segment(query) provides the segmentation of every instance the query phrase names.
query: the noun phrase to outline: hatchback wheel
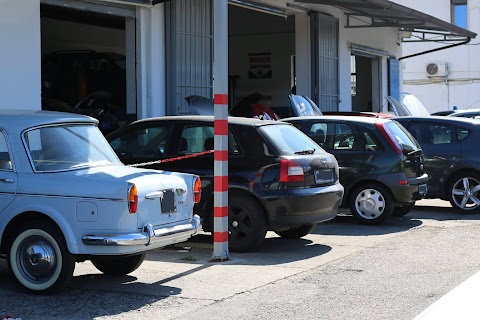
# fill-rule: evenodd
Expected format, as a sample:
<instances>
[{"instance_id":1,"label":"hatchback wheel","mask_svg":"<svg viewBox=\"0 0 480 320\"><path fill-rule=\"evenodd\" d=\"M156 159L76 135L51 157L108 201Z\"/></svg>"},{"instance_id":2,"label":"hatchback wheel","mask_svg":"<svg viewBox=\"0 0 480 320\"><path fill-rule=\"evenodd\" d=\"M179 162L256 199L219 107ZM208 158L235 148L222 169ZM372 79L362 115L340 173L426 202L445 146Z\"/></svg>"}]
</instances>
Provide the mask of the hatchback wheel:
<instances>
[{"instance_id":1,"label":"hatchback wheel","mask_svg":"<svg viewBox=\"0 0 480 320\"><path fill-rule=\"evenodd\" d=\"M145 258L146 254L142 253L143 254L139 254L127 256L103 256L93 257L91 261L96 268L100 271L105 274L112 275L125 275L130 273L137 269L141 265Z\"/></svg>"},{"instance_id":2,"label":"hatchback wheel","mask_svg":"<svg viewBox=\"0 0 480 320\"><path fill-rule=\"evenodd\" d=\"M480 175L473 173L466 174L460 175L454 178L453 182L450 186L449 191L449 199L451 204L458 212L463 213L469 213L478 210L480 206Z\"/></svg>"},{"instance_id":3,"label":"hatchback wheel","mask_svg":"<svg viewBox=\"0 0 480 320\"><path fill-rule=\"evenodd\" d=\"M293 227L289 229L281 231L276 231L274 232L283 238L290 239L297 239L307 235L312 232L315 228L317 224L307 224L296 227Z\"/></svg>"},{"instance_id":4,"label":"hatchback wheel","mask_svg":"<svg viewBox=\"0 0 480 320\"><path fill-rule=\"evenodd\" d=\"M51 292L62 288L71 280L75 265L75 257L69 252L63 235L57 227L51 223L46 221L33 221L27 223L16 231L13 235L9 253L7 256L9 268L18 282L28 290L39 292Z\"/></svg>"},{"instance_id":5,"label":"hatchback wheel","mask_svg":"<svg viewBox=\"0 0 480 320\"><path fill-rule=\"evenodd\" d=\"M267 230L267 223L263 209L258 202L251 198L241 195L232 194L229 200L229 248L231 251L244 252L258 248L264 241Z\"/></svg>"},{"instance_id":6,"label":"hatchback wheel","mask_svg":"<svg viewBox=\"0 0 480 320\"><path fill-rule=\"evenodd\" d=\"M393 209L393 199L389 191L381 185L373 184L365 184L355 188L351 194L349 200L349 207L355 219L364 224L377 224L381 223L391 216Z\"/></svg>"}]
</instances>

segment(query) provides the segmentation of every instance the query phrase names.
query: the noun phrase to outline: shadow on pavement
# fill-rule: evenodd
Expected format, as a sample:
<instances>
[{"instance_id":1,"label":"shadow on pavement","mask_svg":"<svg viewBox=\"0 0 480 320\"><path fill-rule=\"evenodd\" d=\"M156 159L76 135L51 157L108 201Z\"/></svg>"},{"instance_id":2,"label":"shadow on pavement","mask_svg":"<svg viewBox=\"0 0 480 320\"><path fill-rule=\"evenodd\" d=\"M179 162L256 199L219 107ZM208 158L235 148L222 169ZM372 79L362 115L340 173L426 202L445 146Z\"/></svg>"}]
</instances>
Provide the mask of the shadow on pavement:
<instances>
[{"instance_id":1,"label":"shadow on pavement","mask_svg":"<svg viewBox=\"0 0 480 320\"><path fill-rule=\"evenodd\" d=\"M319 256L327 253L333 249L330 246L319 244L307 239L285 239L273 236L268 236L262 246L257 250L250 252L243 253L237 252L230 252L230 256L236 258L224 263L243 265L277 265L304 260ZM209 263L213 252L213 237L209 234L200 234L193 237L189 242L159 250L154 250L151 254L147 255L146 259L152 261L163 261L189 263L197 264L200 263ZM211 262L212 265L218 262Z\"/></svg>"},{"instance_id":2,"label":"shadow on pavement","mask_svg":"<svg viewBox=\"0 0 480 320\"><path fill-rule=\"evenodd\" d=\"M381 224L377 225L367 225L357 222L353 216L342 214L329 221L317 225L312 234L327 235L359 236L378 235L382 235L403 232L413 228L416 228L422 225L422 220L410 219L409 215L401 218L395 217L391 217Z\"/></svg>"},{"instance_id":3,"label":"shadow on pavement","mask_svg":"<svg viewBox=\"0 0 480 320\"><path fill-rule=\"evenodd\" d=\"M456 220L461 221L476 220L480 220L480 214L478 211L465 214L458 213L456 210L451 207L446 207L424 206L417 206L414 211L413 211L405 217L420 219L433 219L439 221Z\"/></svg>"},{"instance_id":4,"label":"shadow on pavement","mask_svg":"<svg viewBox=\"0 0 480 320\"><path fill-rule=\"evenodd\" d=\"M99 274L87 274L73 277L70 287L50 295L40 295L27 292L17 284L9 274L5 263L0 263L0 315L7 314L24 319L89 319L104 316L112 316L139 309L169 297L180 294L182 289L163 285L164 280L151 284L136 282L137 278L133 276L111 276ZM133 292L138 294L132 295Z\"/></svg>"}]
</instances>

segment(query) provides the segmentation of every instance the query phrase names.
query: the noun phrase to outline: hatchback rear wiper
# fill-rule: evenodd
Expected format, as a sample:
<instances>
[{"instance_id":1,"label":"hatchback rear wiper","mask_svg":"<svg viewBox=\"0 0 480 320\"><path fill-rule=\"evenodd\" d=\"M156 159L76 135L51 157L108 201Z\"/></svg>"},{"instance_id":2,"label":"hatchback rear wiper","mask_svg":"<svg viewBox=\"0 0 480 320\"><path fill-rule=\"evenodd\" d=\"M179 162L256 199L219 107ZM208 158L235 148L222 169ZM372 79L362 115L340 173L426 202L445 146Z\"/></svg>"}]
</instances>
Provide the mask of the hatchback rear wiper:
<instances>
[{"instance_id":1,"label":"hatchback rear wiper","mask_svg":"<svg viewBox=\"0 0 480 320\"><path fill-rule=\"evenodd\" d=\"M304 150L295 152L295 154L302 155L308 154L312 154L314 153L316 149L315 148L311 150Z\"/></svg>"}]
</instances>

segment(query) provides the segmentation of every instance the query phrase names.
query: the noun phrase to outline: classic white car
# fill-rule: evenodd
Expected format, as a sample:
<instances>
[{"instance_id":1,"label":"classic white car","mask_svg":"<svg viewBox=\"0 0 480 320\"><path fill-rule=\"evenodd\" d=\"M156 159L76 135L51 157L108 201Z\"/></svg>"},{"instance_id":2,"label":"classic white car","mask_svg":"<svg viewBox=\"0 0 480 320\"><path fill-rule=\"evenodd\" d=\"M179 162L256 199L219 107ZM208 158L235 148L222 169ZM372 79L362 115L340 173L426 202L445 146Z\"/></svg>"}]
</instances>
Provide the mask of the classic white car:
<instances>
[{"instance_id":1,"label":"classic white car","mask_svg":"<svg viewBox=\"0 0 480 320\"><path fill-rule=\"evenodd\" d=\"M0 114L0 255L7 258L8 265L16 280L28 290L46 292L61 288L71 279L76 262L90 260L102 273L121 275L134 271L142 263L146 251L185 241L200 229L200 218L193 214L193 206L200 200L201 182L197 175L142 169L126 166L121 163L97 127L97 120L82 115L44 111L2 110Z\"/></svg>"}]
</instances>

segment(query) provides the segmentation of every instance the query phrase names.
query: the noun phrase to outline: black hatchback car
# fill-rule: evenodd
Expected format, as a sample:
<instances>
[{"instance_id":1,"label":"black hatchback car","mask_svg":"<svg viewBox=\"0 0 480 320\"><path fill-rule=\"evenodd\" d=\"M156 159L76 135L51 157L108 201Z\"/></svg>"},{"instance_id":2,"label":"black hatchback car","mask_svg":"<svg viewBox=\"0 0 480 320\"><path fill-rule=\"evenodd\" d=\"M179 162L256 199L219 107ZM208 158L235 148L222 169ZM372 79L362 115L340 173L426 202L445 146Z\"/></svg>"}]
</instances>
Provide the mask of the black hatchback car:
<instances>
[{"instance_id":1,"label":"black hatchback car","mask_svg":"<svg viewBox=\"0 0 480 320\"><path fill-rule=\"evenodd\" d=\"M334 218L341 203L344 191L338 180L338 164L334 157L323 150L303 133L290 124L281 122L235 117L229 117L228 155L229 162L229 246L231 251L246 251L257 248L264 240L267 230L275 231L278 235L288 238L299 238L311 232L316 224ZM214 148L214 133L213 116L172 116L139 120L107 136L107 139L124 164L133 164L159 160L176 160L157 163L146 166L148 168L194 173L201 176L203 187L201 201L194 209L201 216L203 229L208 232L213 232L213 178L214 160L213 153L179 159L178 157L200 153Z\"/></svg>"},{"instance_id":2,"label":"black hatchback car","mask_svg":"<svg viewBox=\"0 0 480 320\"><path fill-rule=\"evenodd\" d=\"M413 207L416 200L423 198L427 190L427 176L423 171L423 154L419 145L404 127L392 120L379 118L354 116L323 116L321 117L298 117L282 119L293 124L308 135L324 149L335 156L338 162L340 170L340 182L345 188L344 206L349 207L354 217L362 223L369 224L377 224L383 222L391 215L400 216L407 214Z\"/></svg>"},{"instance_id":3,"label":"black hatchback car","mask_svg":"<svg viewBox=\"0 0 480 320\"><path fill-rule=\"evenodd\" d=\"M450 201L451 205L461 214L480 210L480 149L477 144L480 140L480 120L452 117L432 116L430 117L404 117L395 119L407 128L420 144L424 153L425 160L424 164L425 170L429 177L427 198L438 198Z\"/></svg>"}]
</instances>

